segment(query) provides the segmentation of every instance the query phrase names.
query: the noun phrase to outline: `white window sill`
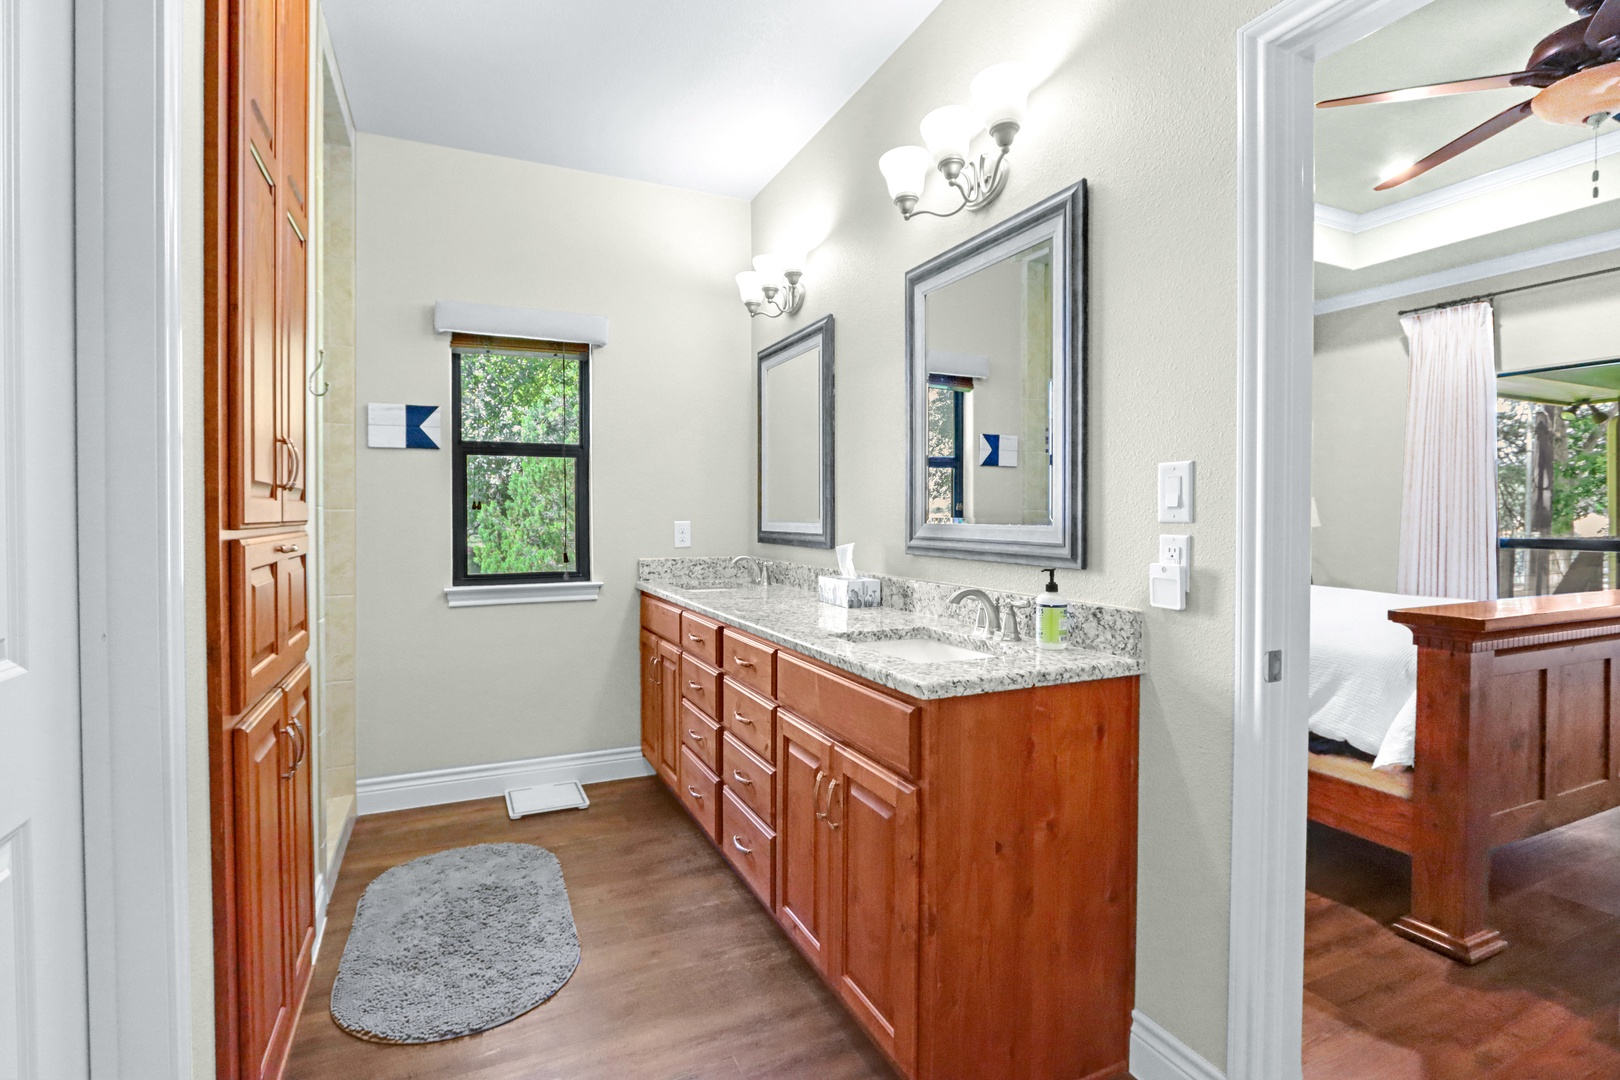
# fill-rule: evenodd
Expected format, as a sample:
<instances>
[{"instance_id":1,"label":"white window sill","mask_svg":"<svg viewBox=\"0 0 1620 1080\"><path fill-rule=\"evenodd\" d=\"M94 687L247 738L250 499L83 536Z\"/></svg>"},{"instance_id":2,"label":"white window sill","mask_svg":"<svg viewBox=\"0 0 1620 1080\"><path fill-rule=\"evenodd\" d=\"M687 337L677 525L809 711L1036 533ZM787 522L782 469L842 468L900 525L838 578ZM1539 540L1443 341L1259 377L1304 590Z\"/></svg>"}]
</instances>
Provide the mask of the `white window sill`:
<instances>
[{"instance_id":1,"label":"white window sill","mask_svg":"<svg viewBox=\"0 0 1620 1080\"><path fill-rule=\"evenodd\" d=\"M448 607L494 606L500 605L595 601L604 583L599 581L572 581L568 582L542 582L498 585L453 586L443 589Z\"/></svg>"}]
</instances>

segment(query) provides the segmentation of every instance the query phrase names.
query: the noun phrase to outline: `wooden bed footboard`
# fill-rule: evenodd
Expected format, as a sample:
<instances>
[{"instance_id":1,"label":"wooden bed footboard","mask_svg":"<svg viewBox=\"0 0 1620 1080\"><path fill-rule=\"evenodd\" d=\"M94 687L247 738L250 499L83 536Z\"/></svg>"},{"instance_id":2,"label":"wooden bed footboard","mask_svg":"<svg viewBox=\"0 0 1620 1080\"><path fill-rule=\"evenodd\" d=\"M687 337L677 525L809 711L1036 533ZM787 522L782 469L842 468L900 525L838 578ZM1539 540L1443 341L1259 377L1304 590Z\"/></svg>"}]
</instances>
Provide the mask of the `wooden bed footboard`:
<instances>
[{"instance_id":1,"label":"wooden bed footboard","mask_svg":"<svg viewBox=\"0 0 1620 1080\"><path fill-rule=\"evenodd\" d=\"M1396 932L1465 963L1474 964L1501 951L1508 943L1488 923L1489 851L1620 805L1620 590L1397 610L1388 617L1411 628L1418 650L1417 734L1409 821L1404 823L1388 792L1346 793L1339 787L1353 782L1312 772L1312 818L1412 854L1412 911L1395 924ZM1398 843L1403 825L1408 831L1406 845Z\"/></svg>"}]
</instances>

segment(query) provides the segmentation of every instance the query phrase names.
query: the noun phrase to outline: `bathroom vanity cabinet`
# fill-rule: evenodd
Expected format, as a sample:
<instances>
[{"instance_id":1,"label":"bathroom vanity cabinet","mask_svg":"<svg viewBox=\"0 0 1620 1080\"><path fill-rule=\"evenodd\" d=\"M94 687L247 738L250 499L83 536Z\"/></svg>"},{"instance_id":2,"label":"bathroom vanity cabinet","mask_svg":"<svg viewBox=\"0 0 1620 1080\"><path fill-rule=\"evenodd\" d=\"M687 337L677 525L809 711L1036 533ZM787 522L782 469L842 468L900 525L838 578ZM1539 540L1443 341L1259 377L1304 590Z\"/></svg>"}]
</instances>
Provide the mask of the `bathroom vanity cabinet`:
<instances>
[{"instance_id":1,"label":"bathroom vanity cabinet","mask_svg":"<svg viewBox=\"0 0 1620 1080\"><path fill-rule=\"evenodd\" d=\"M1121 677L925 700L914 699L659 598L642 595L642 751L684 807L883 1052L905 1076L926 1080L971 1077L1090 1080L1125 1075L1134 980L1138 676Z\"/></svg>"}]
</instances>

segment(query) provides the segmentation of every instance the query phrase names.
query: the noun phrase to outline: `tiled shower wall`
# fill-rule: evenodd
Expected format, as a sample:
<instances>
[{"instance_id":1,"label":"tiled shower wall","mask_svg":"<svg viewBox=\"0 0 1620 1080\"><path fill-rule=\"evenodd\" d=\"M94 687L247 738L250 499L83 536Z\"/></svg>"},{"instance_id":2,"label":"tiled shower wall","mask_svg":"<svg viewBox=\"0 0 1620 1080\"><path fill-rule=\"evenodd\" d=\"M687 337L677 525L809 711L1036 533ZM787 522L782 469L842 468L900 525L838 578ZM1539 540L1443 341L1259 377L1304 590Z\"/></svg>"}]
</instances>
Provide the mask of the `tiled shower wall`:
<instances>
[{"instance_id":1,"label":"tiled shower wall","mask_svg":"<svg viewBox=\"0 0 1620 1080\"><path fill-rule=\"evenodd\" d=\"M322 78L321 237L317 298L321 368L313 381L317 392L326 387L318 402L321 444L319 502L321 538L319 607L320 631L320 759L318 864L323 874L331 874L355 806L355 423L354 366L355 194L354 151L329 74Z\"/></svg>"}]
</instances>

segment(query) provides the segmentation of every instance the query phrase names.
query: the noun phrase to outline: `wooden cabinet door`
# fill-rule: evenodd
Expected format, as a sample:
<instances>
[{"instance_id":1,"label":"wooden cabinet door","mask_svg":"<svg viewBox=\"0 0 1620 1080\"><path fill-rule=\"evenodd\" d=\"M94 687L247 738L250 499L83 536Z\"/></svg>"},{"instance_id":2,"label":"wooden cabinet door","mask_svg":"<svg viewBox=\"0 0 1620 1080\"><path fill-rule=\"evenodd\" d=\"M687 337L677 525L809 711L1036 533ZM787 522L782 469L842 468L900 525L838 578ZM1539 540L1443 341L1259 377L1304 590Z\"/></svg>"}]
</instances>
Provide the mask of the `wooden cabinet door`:
<instances>
[{"instance_id":1,"label":"wooden cabinet door","mask_svg":"<svg viewBox=\"0 0 1620 1080\"><path fill-rule=\"evenodd\" d=\"M281 777L282 824L281 847L281 877L285 910L287 914L287 950L289 999L296 1004L311 973L315 935L313 900L313 879L314 867L310 746L312 737L311 671L307 664L301 664L283 686L284 720L290 757Z\"/></svg>"},{"instance_id":2,"label":"wooden cabinet door","mask_svg":"<svg viewBox=\"0 0 1620 1080\"><path fill-rule=\"evenodd\" d=\"M282 520L280 489L287 463L280 436L280 390L277 321L277 195L272 170L276 161L254 100L241 130L237 183L239 196L239 242L236 275L237 303L231 404L233 433L229 475L231 527L276 524ZM246 6L250 14L269 0L253 0Z\"/></svg>"},{"instance_id":3,"label":"wooden cabinet door","mask_svg":"<svg viewBox=\"0 0 1620 1080\"><path fill-rule=\"evenodd\" d=\"M830 895L830 857L833 834L827 827L822 801L831 770L832 742L785 711L779 711L777 727L776 780L777 794L777 919L816 967L828 973L831 926Z\"/></svg>"},{"instance_id":4,"label":"wooden cabinet door","mask_svg":"<svg viewBox=\"0 0 1620 1080\"><path fill-rule=\"evenodd\" d=\"M280 591L278 603L278 630L281 652L289 665L307 653L310 636L307 577L308 543L306 534L299 534L290 538L283 537L274 543L274 550L279 557L278 584Z\"/></svg>"},{"instance_id":5,"label":"wooden cabinet door","mask_svg":"<svg viewBox=\"0 0 1620 1080\"><path fill-rule=\"evenodd\" d=\"M287 949L289 927L283 875L283 775L295 757L284 736L284 705L281 693L273 691L231 731L233 778L232 796L234 824L235 918L239 1004L239 1075L247 1080L275 1077L285 1054L293 1022Z\"/></svg>"},{"instance_id":6,"label":"wooden cabinet door","mask_svg":"<svg viewBox=\"0 0 1620 1080\"><path fill-rule=\"evenodd\" d=\"M279 415L278 448L282 461L279 520L286 524L308 521L306 420L307 264L307 229L301 218L302 211L291 189L292 180L289 176L277 223L281 244L277 255L278 273L277 411Z\"/></svg>"},{"instance_id":7,"label":"wooden cabinet door","mask_svg":"<svg viewBox=\"0 0 1620 1080\"><path fill-rule=\"evenodd\" d=\"M831 878L833 943L829 972L842 999L863 1026L908 1072L916 1061L918 933L920 868L916 788L843 747L834 745L826 807L828 829L833 833Z\"/></svg>"},{"instance_id":8,"label":"wooden cabinet door","mask_svg":"<svg viewBox=\"0 0 1620 1080\"><path fill-rule=\"evenodd\" d=\"M678 758L680 744L678 730L681 700L679 676L680 650L661 640L658 644L661 676L660 697L660 729L658 771L673 789L677 784Z\"/></svg>"},{"instance_id":9,"label":"wooden cabinet door","mask_svg":"<svg viewBox=\"0 0 1620 1080\"><path fill-rule=\"evenodd\" d=\"M660 751L662 712L662 678L658 639L644 629L640 634L640 673L641 747L644 759L657 770L661 761Z\"/></svg>"}]
</instances>

